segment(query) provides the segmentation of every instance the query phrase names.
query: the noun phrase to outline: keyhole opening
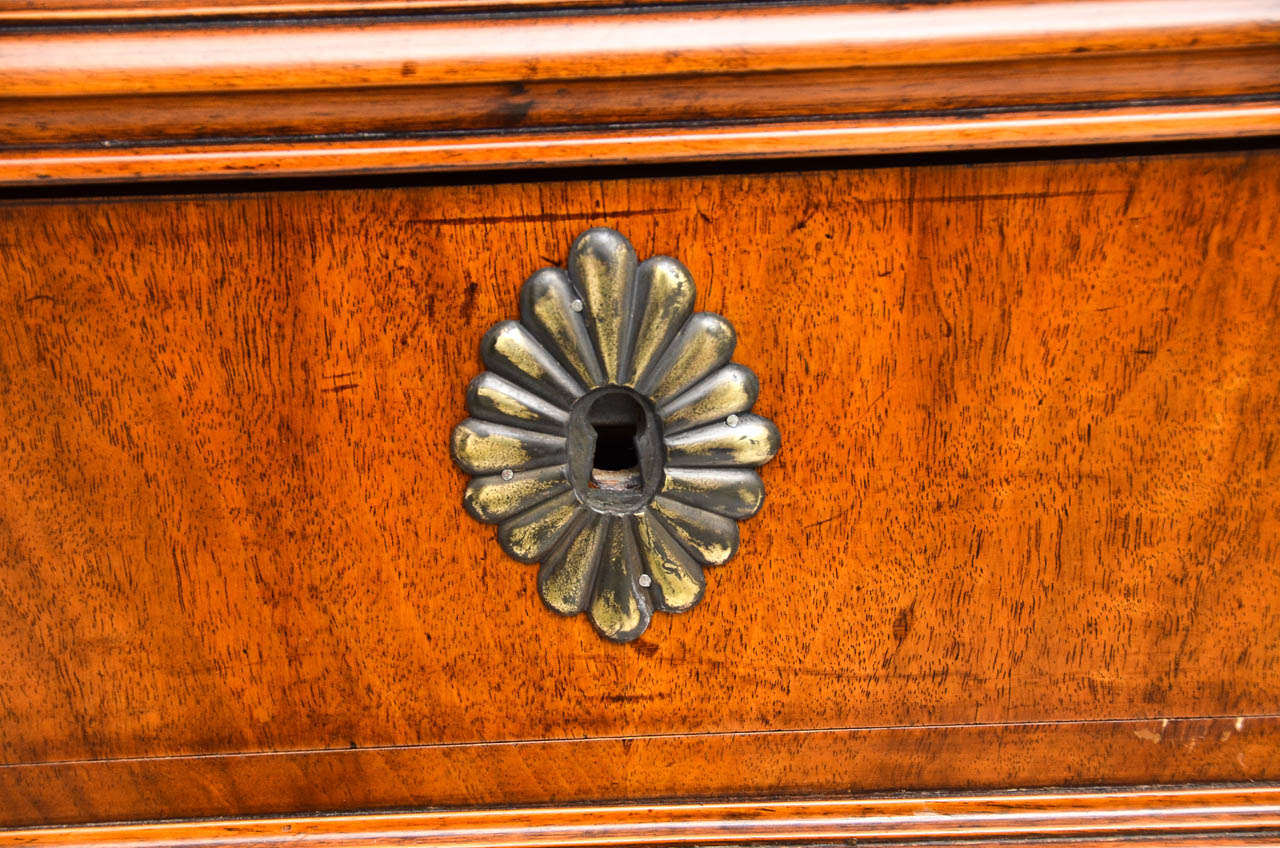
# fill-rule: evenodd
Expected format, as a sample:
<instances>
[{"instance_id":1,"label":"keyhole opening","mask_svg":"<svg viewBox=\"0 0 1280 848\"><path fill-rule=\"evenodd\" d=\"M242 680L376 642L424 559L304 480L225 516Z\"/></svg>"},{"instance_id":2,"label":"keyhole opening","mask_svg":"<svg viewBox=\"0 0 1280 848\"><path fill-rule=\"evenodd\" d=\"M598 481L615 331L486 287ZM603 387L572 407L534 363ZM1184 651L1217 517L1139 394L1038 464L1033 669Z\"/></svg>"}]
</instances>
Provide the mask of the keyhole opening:
<instances>
[{"instance_id":1,"label":"keyhole opening","mask_svg":"<svg viewBox=\"0 0 1280 848\"><path fill-rule=\"evenodd\" d=\"M604 470L622 470L639 466L638 453L635 446L636 428L631 425L599 425L595 427L597 438L593 462L593 468Z\"/></svg>"},{"instance_id":2,"label":"keyhole opening","mask_svg":"<svg viewBox=\"0 0 1280 848\"><path fill-rule=\"evenodd\" d=\"M568 461L567 465L568 479L580 501L594 511L621 515L634 514L649 503L663 484L665 452L663 448L661 423L649 400L628 387L611 385L596 389L578 399L571 411L567 435Z\"/></svg>"},{"instance_id":3,"label":"keyhole opening","mask_svg":"<svg viewBox=\"0 0 1280 848\"><path fill-rule=\"evenodd\" d=\"M635 489L643 488L638 447L638 440L643 434L647 419L643 408L629 394L605 394L593 404L588 415L588 421L595 433L595 444L592 463L593 484L599 487Z\"/></svg>"}]
</instances>

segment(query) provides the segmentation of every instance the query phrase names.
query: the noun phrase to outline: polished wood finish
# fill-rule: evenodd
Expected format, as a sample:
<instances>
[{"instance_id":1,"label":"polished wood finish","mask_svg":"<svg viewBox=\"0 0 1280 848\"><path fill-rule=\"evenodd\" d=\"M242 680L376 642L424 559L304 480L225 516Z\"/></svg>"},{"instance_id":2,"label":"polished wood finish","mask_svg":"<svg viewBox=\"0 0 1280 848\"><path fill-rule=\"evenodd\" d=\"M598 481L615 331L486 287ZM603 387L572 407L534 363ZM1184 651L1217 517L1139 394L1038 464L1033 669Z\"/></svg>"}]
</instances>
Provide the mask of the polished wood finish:
<instances>
[{"instance_id":1,"label":"polished wood finish","mask_svg":"<svg viewBox=\"0 0 1280 848\"><path fill-rule=\"evenodd\" d=\"M1094 144L1267 136L1280 133L1280 105L1248 103L1229 107L1177 107L1164 110L1056 111L971 119L872 119L762 126L624 130L613 128L600 132L492 135L463 134L427 139L298 142L266 150L258 142L96 150L60 149L0 152L0 183L156 181L199 177L318 176L336 173L380 175L424 171L496 171L548 166L620 165L854 154L888 154Z\"/></svg>"},{"instance_id":2,"label":"polished wood finish","mask_svg":"<svg viewBox=\"0 0 1280 848\"><path fill-rule=\"evenodd\" d=\"M6 35L0 67L9 97L182 93L228 89L287 90L485 82L498 83L724 73L728 71L813 70L973 61L978 45L985 62L1077 54L1174 51L1178 53L1222 49L1275 48L1280 40L1280 9L1263 0L1224 0L1213 5L1181 0L1154 3L1137 0L1067 0L1053 4L949 3L907 11L862 5L804 5L616 14L390 22L377 25L161 28L88 31L76 29Z\"/></svg>"},{"instance_id":3,"label":"polished wood finish","mask_svg":"<svg viewBox=\"0 0 1280 848\"><path fill-rule=\"evenodd\" d=\"M679 795L1205 780L1280 780L1275 681L1280 673L1280 455L1280 276L1271 247L1280 240L1280 153L1262 151L1139 158L249 194L13 201L0 207L9 256L1 267L0 557L0 653L10 659L0 685L0 807L8 824L428 804L488 803ZM699 306L731 317L740 340L737 358L761 377L760 412L779 423L784 449L763 474L769 498L700 607L681 616L662 616L630 647L603 643L584 620L555 618L538 601L532 571L503 557L489 529L466 519L447 447L485 328L514 312L519 283L592 223L622 229L641 253L682 256L699 285Z\"/></svg>"},{"instance_id":4,"label":"polished wood finish","mask_svg":"<svg viewBox=\"0 0 1280 848\"><path fill-rule=\"evenodd\" d=\"M269 18L312 18L356 14L368 15L460 12L469 13L520 12L545 8L574 7L674 6L689 3L701 3L705 0L545 0L0 0L0 22L31 24L97 22L181 21L206 19Z\"/></svg>"},{"instance_id":5,"label":"polished wood finish","mask_svg":"<svg viewBox=\"0 0 1280 848\"><path fill-rule=\"evenodd\" d=\"M1048 3L961 2L898 7L820 4L485 17L460 16L223 24L78 25L0 35L0 182L388 171L878 152L1280 134L1280 8L1268 0L1068 1Z\"/></svg>"},{"instance_id":6,"label":"polished wood finish","mask_svg":"<svg viewBox=\"0 0 1280 848\"><path fill-rule=\"evenodd\" d=\"M1157 838L1165 845L1216 845L1223 838L1247 845L1280 838L1280 787L1255 787L1063 793L1040 793L791 801L520 809L246 820L0 831L0 846L7 848L104 848L165 845L175 848L201 848L341 845L345 848L378 848L408 844L481 848L537 848L541 846L595 846L755 844L798 843L827 841L921 843L944 839L978 839L1019 844L1060 839Z\"/></svg>"},{"instance_id":7,"label":"polished wood finish","mask_svg":"<svg viewBox=\"0 0 1280 848\"><path fill-rule=\"evenodd\" d=\"M1166 110L1187 109L1187 99L1207 99L1200 110L1266 105L1253 100L1280 89L1280 49L1182 51L1158 56L1141 51L1103 57L1047 57L1015 62L991 61L952 63L932 68L898 66L610 79L583 79L330 89L304 97L287 89L208 92L19 98L8 100L0 122L9 146L108 140L113 144L269 135L285 139L305 134L360 135L367 144L372 134L452 131L476 134L506 130L595 129L607 138L605 124L716 123L721 130L761 120L829 119L834 115L851 127L856 115L863 121L978 120L970 111L981 108L1018 109L1017 118L1052 106L1055 113L1070 112L1159 114L1153 105L1125 109L1131 99L1168 100ZM1086 99L1084 108L1066 108Z\"/></svg>"},{"instance_id":8,"label":"polished wood finish","mask_svg":"<svg viewBox=\"0 0 1280 848\"><path fill-rule=\"evenodd\" d=\"M822 730L707 733L518 742L397 746L374 748L110 759L0 766L0 826L71 824L82 822L284 814L297 812L475 806L730 797L768 799L783 796L864 792L1227 782L1280 779L1280 716L1242 718L1048 722ZM631 692L619 692L612 702L625 703Z\"/></svg>"}]
</instances>

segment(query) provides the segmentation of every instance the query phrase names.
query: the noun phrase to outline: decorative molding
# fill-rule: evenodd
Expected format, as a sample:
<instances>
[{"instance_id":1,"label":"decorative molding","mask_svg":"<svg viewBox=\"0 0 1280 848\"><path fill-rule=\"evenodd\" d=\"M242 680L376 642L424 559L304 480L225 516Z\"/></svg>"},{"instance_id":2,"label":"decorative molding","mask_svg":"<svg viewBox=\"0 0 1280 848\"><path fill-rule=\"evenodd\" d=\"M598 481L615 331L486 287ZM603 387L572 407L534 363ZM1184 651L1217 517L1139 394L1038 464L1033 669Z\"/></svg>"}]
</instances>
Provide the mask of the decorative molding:
<instances>
[{"instance_id":1,"label":"decorative molding","mask_svg":"<svg viewBox=\"0 0 1280 848\"><path fill-rule=\"evenodd\" d=\"M724 8L666 7L493 16L292 19L283 13L267 22L79 23L16 29L0 36L0 183L342 173L847 154L1280 134L1280 10L1267 0L1066 1L1046 3L960 2L893 7L822 3Z\"/></svg>"},{"instance_id":2,"label":"decorative molding","mask_svg":"<svg viewBox=\"0 0 1280 848\"><path fill-rule=\"evenodd\" d=\"M585 8L635 5L635 1L601 0L0 0L0 23L142 22L155 20L178 21L218 18L222 19L275 17L294 18L314 18L352 14L375 15L420 13L464 13L515 12L544 8ZM674 5L699 2L699 0L646 0L645 5Z\"/></svg>"},{"instance_id":3,"label":"decorative molding","mask_svg":"<svg viewBox=\"0 0 1280 848\"><path fill-rule=\"evenodd\" d=\"M856 799L532 808L137 824L0 831L0 847L17 848L214 848L251 845L255 848L329 846L348 848L419 845L495 848L548 848L552 846L747 845L836 841L854 843L936 844L939 840L981 840L983 844L1033 844L1068 839L1075 845L1123 837L1155 839L1162 845L1253 845L1280 840L1280 786L1120 790L936 795Z\"/></svg>"},{"instance_id":4,"label":"decorative molding","mask_svg":"<svg viewBox=\"0 0 1280 848\"><path fill-rule=\"evenodd\" d=\"M1280 134L1280 103L1209 108L1036 113L958 120L878 120L733 127L568 133L459 136L418 140L306 142L271 147L258 143L106 149L0 150L0 184L82 183L264 176L319 176L442 171L509 170L518 168L712 161L758 158L916 153L950 151L1270 136Z\"/></svg>"},{"instance_id":5,"label":"decorative molding","mask_svg":"<svg viewBox=\"0 0 1280 848\"><path fill-rule=\"evenodd\" d=\"M609 13L342 23L288 22L275 26L155 26L120 28L73 27L6 34L0 59L6 97L184 94L238 90L303 90L605 79L831 70L1031 60L1070 55L1097 57L1127 52L1196 54L1208 51L1275 47L1280 40L1280 11L1268 0L1222 0L1210 4L1189 0L1062 0L1045 3L989 3L969 0L902 9L862 4L808 4L685 10L645 9L625 14Z\"/></svg>"}]
</instances>

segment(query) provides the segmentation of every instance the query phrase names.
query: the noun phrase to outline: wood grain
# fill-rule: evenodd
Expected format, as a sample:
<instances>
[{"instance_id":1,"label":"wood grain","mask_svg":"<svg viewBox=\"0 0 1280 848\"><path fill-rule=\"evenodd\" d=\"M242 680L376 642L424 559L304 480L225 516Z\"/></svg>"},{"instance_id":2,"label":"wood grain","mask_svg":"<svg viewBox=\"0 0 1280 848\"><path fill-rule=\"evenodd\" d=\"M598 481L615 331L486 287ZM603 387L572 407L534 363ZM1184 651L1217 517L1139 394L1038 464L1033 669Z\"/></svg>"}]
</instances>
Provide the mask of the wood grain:
<instances>
[{"instance_id":1,"label":"wood grain","mask_svg":"<svg viewBox=\"0 0 1280 848\"><path fill-rule=\"evenodd\" d=\"M352 173L373 169L426 169L836 153L1275 134L1280 82L1280 12L1270 0L1233 0L1211 4L1188 0L1071 0L1046 3L949 2L889 7L863 3L654 8L524 15L293 19L284 14L261 22L181 21L15 28L0 35L0 182L213 176L228 173Z\"/></svg>"},{"instance_id":2,"label":"wood grain","mask_svg":"<svg viewBox=\"0 0 1280 848\"><path fill-rule=\"evenodd\" d=\"M0 781L16 821L175 815L262 804L271 812L387 803L609 797L599 774L617 774L633 797L740 789L769 792L966 785L1280 779L1275 680L1280 672L1280 459L1280 281L1271 247L1280 239L1280 154L1258 153L337 191L9 202L0 207L6 250L0 275L0 656ZM561 262L573 235L595 223L622 229L643 256L670 252L690 266L704 307L735 322L741 360L761 377L759 411L780 425L784 450L763 474L769 499L694 612L656 618L646 637L626 648L603 642L584 620L555 618L538 601L532 570L505 559L488 529L466 518L448 448L484 329L515 312L518 284L539 265ZM521 767L513 741L605 737L596 762L573 743L550 742ZM682 734L762 734L731 758ZM870 741L855 729L928 725L912 746ZM1061 723L1027 738L949 726ZM1159 720L1218 716L1220 724L1165 737ZM342 763L329 787L319 763ZM1090 722L1137 721L1111 733Z\"/></svg>"},{"instance_id":3,"label":"wood grain","mask_svg":"<svg viewBox=\"0 0 1280 848\"><path fill-rule=\"evenodd\" d=\"M856 4L770 6L535 16L392 21L363 25L338 23L271 26L67 29L23 31L3 35L0 69L7 97L188 93L238 89L279 90L440 84L613 78L937 64L973 61L977 44L985 61L1026 59L1070 54L1179 53L1232 48L1275 48L1280 39L1280 10L1265 0L1223 0L1212 5L1185 0L1065 0L1053 3L958 2L904 10Z\"/></svg>"},{"instance_id":4,"label":"wood grain","mask_svg":"<svg viewBox=\"0 0 1280 848\"><path fill-rule=\"evenodd\" d=\"M103 183L270 176L377 175L431 171L505 171L553 166L653 164L663 162L715 162L793 157L939 152L1060 146L1280 136L1280 104L1247 103L1223 107L1211 106L1013 113L977 118L878 118L817 122L650 129L611 128L601 132L463 133L435 138L297 142L267 147L258 142L88 150L69 148L0 151L0 184Z\"/></svg>"},{"instance_id":5,"label":"wood grain","mask_svg":"<svg viewBox=\"0 0 1280 848\"><path fill-rule=\"evenodd\" d=\"M793 731L681 734L502 743L449 744L261 753L111 759L0 766L0 826L47 825L91 822L450 807L497 807L514 804L618 803L672 799L752 798L768 805L781 797L876 792L994 790L1016 787L1084 787L1280 780L1280 716L1243 718L1049 722Z\"/></svg>"},{"instance_id":6,"label":"wood grain","mask_svg":"<svg viewBox=\"0 0 1280 848\"><path fill-rule=\"evenodd\" d=\"M0 831L0 845L15 848L111 848L115 846L288 846L339 845L359 848L406 844L498 848L529 846L620 846L666 844L751 844L808 843L828 840L933 844L940 839L982 839L1026 845L1026 840L1133 838L1159 838L1164 845L1214 844L1223 837L1254 845L1258 839L1280 837L1280 787L1231 788L1209 789L974 795L732 803L673 804L627 807L542 808L179 823Z\"/></svg>"},{"instance_id":7,"label":"wood grain","mask_svg":"<svg viewBox=\"0 0 1280 848\"><path fill-rule=\"evenodd\" d=\"M474 13L522 11L550 8L612 7L670 5L699 2L701 0L663 0L659 2L631 0L0 0L0 21L30 24L105 22L173 21L210 19L309 18L354 14L372 15L418 13Z\"/></svg>"},{"instance_id":8,"label":"wood grain","mask_svg":"<svg viewBox=\"0 0 1280 848\"><path fill-rule=\"evenodd\" d=\"M0 125L7 148L108 141L113 145L222 139L224 144L244 137L357 136L367 144L380 134L405 138L416 133L524 131L607 130L604 123L654 131L653 124L714 122L720 128L754 122L863 116L863 120L980 119L973 109L1065 112L1085 100L1083 111L1118 113L1136 97L1185 109L1188 100L1206 100L1199 108L1257 105L1254 101L1280 90L1280 47L1180 51L1174 56L1137 51L1111 55L1044 57L1015 61L968 61L935 67L894 65L848 69L765 71L609 79L588 78L431 85L332 88L302 96L273 79L265 90L24 98L5 100ZM1152 102L1141 114L1156 113Z\"/></svg>"}]
</instances>

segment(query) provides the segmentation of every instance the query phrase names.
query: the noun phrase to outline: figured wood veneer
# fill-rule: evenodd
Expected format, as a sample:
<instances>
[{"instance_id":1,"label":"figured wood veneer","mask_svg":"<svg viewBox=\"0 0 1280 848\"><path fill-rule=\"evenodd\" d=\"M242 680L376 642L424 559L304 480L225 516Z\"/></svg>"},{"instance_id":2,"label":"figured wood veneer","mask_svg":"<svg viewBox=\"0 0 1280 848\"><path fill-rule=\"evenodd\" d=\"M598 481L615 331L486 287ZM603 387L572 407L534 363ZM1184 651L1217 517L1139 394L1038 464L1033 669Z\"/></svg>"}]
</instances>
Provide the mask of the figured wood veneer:
<instances>
[{"instance_id":1,"label":"figured wood veneer","mask_svg":"<svg viewBox=\"0 0 1280 848\"><path fill-rule=\"evenodd\" d=\"M1045 786L1070 787L1187 784L1280 780L1280 716L1242 718L1043 722L793 731L737 732L565 739L494 744L479 743L93 760L0 767L0 823L9 826L221 816L236 817L304 812L441 807L497 809L511 804L620 803L658 799L749 798L766 807L780 795L828 796L855 792L971 790ZM611 702L626 703L626 692Z\"/></svg>"},{"instance_id":2,"label":"figured wood veneer","mask_svg":"<svg viewBox=\"0 0 1280 848\"><path fill-rule=\"evenodd\" d=\"M344 190L10 201L0 206L7 249L0 274L0 610L0 796L11 823L378 806L728 792L901 788L1280 778L1275 712L1280 640L1280 271L1280 154L1260 151L1141 158ZM699 283L699 304L734 321L741 360L761 377L759 411L779 423L784 449L763 474L769 495L732 565L708 573L714 589L693 613L659 617L635 645L605 644L584 621L553 617L537 598L533 570L502 556L489 529L466 518L448 445L484 329L510 314L519 283L538 266L560 263L574 234L595 223L619 228L643 255L680 255Z\"/></svg>"}]
</instances>

